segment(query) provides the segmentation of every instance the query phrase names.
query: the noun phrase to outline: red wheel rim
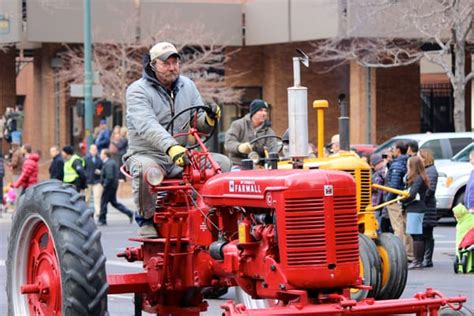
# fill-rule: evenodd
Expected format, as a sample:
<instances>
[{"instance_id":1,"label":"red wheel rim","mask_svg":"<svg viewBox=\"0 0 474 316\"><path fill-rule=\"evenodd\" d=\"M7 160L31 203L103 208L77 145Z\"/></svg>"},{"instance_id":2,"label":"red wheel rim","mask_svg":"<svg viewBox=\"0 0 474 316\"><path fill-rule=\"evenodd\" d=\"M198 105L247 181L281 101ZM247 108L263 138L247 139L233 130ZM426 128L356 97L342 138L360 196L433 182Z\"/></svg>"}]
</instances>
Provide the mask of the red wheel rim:
<instances>
[{"instance_id":1,"label":"red wheel rim","mask_svg":"<svg viewBox=\"0 0 474 316\"><path fill-rule=\"evenodd\" d=\"M31 315L53 315L57 316L61 315L61 284L60 269L54 244L48 227L41 221L34 229L29 245L27 261L27 274L26 278L27 284L21 285L21 292L27 296L28 307Z\"/></svg>"}]
</instances>

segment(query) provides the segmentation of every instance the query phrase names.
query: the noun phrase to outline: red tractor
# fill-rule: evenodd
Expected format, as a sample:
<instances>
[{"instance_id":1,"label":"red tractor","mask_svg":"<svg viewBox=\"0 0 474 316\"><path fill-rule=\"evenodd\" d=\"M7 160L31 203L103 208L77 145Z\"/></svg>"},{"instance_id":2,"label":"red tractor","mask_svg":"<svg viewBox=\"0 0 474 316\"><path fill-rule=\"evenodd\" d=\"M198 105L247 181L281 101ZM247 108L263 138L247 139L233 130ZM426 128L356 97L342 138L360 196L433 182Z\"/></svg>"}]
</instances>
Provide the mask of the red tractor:
<instances>
[{"instance_id":1,"label":"red tractor","mask_svg":"<svg viewBox=\"0 0 474 316\"><path fill-rule=\"evenodd\" d=\"M166 192L166 198L157 199L154 221L161 239L130 238L139 244L117 255L127 260L143 262L143 272L117 275L106 275L105 258L91 210L87 210L83 195L76 192L72 186L56 181L46 181L31 188L21 197L14 219L9 242L7 268L8 274L7 287L9 315L107 315L107 294L135 293L139 309L159 315L197 315L208 307L202 293L207 289L238 286L254 299L265 299L268 303L264 309L247 309L245 305L228 302L222 305L225 315L372 315L409 313L420 315L437 315L439 308L445 304L460 309L465 297L446 298L431 288L411 299L376 301L368 298L359 302L350 299L350 288L364 288L359 275L359 248L355 182L349 173L329 170L247 170L222 174L219 167L207 150L197 130L193 127L187 132L197 140L201 150L188 149L189 162L180 179L165 179L160 184L149 178L151 191Z\"/></svg>"}]
</instances>

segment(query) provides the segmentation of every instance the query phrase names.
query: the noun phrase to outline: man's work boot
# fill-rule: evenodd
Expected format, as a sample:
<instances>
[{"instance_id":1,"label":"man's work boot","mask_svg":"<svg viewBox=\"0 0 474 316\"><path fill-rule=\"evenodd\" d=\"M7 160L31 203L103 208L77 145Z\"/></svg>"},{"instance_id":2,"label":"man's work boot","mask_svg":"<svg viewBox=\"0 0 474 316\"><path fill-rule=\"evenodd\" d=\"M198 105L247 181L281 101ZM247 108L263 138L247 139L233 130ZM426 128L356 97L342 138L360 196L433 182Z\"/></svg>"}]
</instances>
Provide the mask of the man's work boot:
<instances>
[{"instance_id":1,"label":"man's work boot","mask_svg":"<svg viewBox=\"0 0 474 316\"><path fill-rule=\"evenodd\" d=\"M144 225L139 227L138 232L139 236L145 238L157 238L158 236L158 234L154 226L152 225Z\"/></svg>"},{"instance_id":2,"label":"man's work boot","mask_svg":"<svg viewBox=\"0 0 474 316\"><path fill-rule=\"evenodd\" d=\"M424 268L428 268L433 267L432 256L433 258L434 246L434 239L429 239L431 240L425 240L425 250L424 255L423 266Z\"/></svg>"},{"instance_id":3,"label":"man's work boot","mask_svg":"<svg viewBox=\"0 0 474 316\"><path fill-rule=\"evenodd\" d=\"M422 269L423 267L422 265L424 253L424 241L422 240L414 240L413 242L413 246L414 258L412 262L408 267L409 270L414 269Z\"/></svg>"}]
</instances>

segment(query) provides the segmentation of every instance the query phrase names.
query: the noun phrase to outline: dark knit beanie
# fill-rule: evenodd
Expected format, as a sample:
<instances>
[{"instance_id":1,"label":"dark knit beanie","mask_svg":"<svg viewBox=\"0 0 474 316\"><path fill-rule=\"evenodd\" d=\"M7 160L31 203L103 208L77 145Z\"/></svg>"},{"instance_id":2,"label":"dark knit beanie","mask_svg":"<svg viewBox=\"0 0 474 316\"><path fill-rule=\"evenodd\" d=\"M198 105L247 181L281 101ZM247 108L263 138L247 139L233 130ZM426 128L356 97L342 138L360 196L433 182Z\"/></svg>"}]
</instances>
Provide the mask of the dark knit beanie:
<instances>
[{"instance_id":1,"label":"dark knit beanie","mask_svg":"<svg viewBox=\"0 0 474 316\"><path fill-rule=\"evenodd\" d=\"M63 147L62 150L63 151L67 154L69 155L73 155L74 154L74 150L72 146L68 145L67 145Z\"/></svg>"},{"instance_id":2,"label":"dark knit beanie","mask_svg":"<svg viewBox=\"0 0 474 316\"><path fill-rule=\"evenodd\" d=\"M268 109L268 104L264 101L260 99L256 99L252 101L250 105L250 117L252 117L255 113L264 108Z\"/></svg>"}]
</instances>

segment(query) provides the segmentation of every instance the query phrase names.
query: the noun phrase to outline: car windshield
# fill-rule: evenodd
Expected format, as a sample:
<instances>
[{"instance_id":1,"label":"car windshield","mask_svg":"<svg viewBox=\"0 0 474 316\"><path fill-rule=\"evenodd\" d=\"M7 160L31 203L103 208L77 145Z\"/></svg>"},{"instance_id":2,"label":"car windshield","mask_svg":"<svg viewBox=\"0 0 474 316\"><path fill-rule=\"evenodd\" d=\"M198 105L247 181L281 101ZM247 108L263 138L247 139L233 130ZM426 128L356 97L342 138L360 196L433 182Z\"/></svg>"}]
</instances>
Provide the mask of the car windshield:
<instances>
[{"instance_id":1,"label":"car windshield","mask_svg":"<svg viewBox=\"0 0 474 316\"><path fill-rule=\"evenodd\" d=\"M474 150L474 144L472 143L471 143L454 156L451 160L453 161L460 162L469 162L469 155L472 150Z\"/></svg>"},{"instance_id":2,"label":"car windshield","mask_svg":"<svg viewBox=\"0 0 474 316\"><path fill-rule=\"evenodd\" d=\"M374 152L375 153L381 154L385 152L385 151L389 149L397 143L395 142L401 141L405 142L412 141L412 139L405 138L401 138L393 139L393 138L388 140L379 146L378 146Z\"/></svg>"}]
</instances>

